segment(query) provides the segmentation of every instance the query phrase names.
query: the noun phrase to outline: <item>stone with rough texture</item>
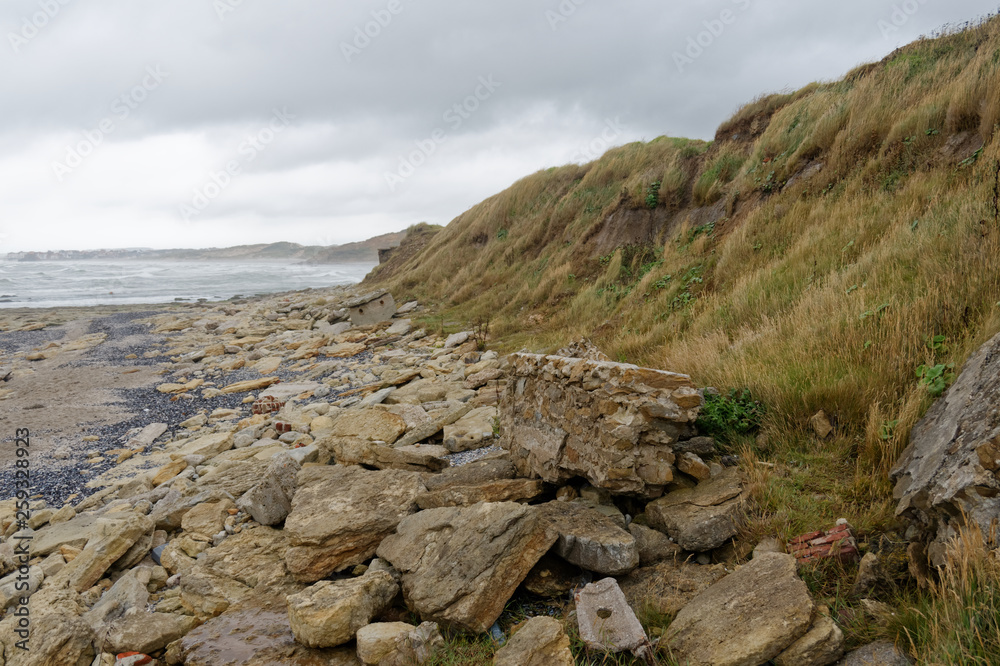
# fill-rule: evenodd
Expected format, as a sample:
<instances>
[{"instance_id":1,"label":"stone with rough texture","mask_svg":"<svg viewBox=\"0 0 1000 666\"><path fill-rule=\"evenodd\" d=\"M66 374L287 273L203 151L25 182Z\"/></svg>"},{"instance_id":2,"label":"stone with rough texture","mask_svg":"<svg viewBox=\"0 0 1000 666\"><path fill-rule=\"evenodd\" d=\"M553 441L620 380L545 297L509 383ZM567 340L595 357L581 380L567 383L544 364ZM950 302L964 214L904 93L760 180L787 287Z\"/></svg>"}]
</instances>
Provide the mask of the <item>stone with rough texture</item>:
<instances>
[{"instance_id":1,"label":"stone with rough texture","mask_svg":"<svg viewBox=\"0 0 1000 666\"><path fill-rule=\"evenodd\" d=\"M321 581L288 598L289 619L292 631L298 642L309 647L318 648L339 646L353 639L358 630L370 623L373 618L385 610L399 591L399 587L390 574L382 571L374 571L359 578L334 581Z\"/></svg>"},{"instance_id":2,"label":"stone with rough texture","mask_svg":"<svg viewBox=\"0 0 1000 666\"><path fill-rule=\"evenodd\" d=\"M715 478L699 484L694 488L677 490L647 505L646 514L650 525L667 533L684 549L699 552L711 550L720 546L736 534L743 518L744 497L741 477L737 468L728 468Z\"/></svg>"},{"instance_id":3,"label":"stone with rough texture","mask_svg":"<svg viewBox=\"0 0 1000 666\"><path fill-rule=\"evenodd\" d=\"M417 627L403 622L383 622L370 624L358 630L356 636L358 657L364 664L371 665L378 664L382 658L395 650L396 639L405 636Z\"/></svg>"},{"instance_id":4,"label":"stone with rough texture","mask_svg":"<svg viewBox=\"0 0 1000 666\"><path fill-rule=\"evenodd\" d=\"M383 539L394 531L400 520L417 510L415 497L426 490L418 474L396 470L368 471L360 467L335 466L306 467L298 475L298 487L284 529L292 542L286 556L288 570L302 582L315 582L334 572L363 563L372 557Z\"/></svg>"},{"instance_id":5,"label":"stone with rough texture","mask_svg":"<svg viewBox=\"0 0 1000 666\"><path fill-rule=\"evenodd\" d=\"M233 447L233 433L217 433L188 441L179 449L170 454L171 459L175 461L182 460L188 456L195 455L199 455L209 459L223 452L227 451Z\"/></svg>"},{"instance_id":6,"label":"stone with rough texture","mask_svg":"<svg viewBox=\"0 0 1000 666\"><path fill-rule=\"evenodd\" d=\"M481 502L497 502L530 500L544 492L544 484L540 480L508 479L467 486L450 486L443 489L420 494L415 500L421 509L426 509L453 506L469 506Z\"/></svg>"},{"instance_id":7,"label":"stone with rough texture","mask_svg":"<svg viewBox=\"0 0 1000 666\"><path fill-rule=\"evenodd\" d=\"M581 504L555 500L536 507L548 527L558 535L555 550L558 555L567 561L588 570L607 575L620 575L635 569L639 564L639 553L635 538L627 531L618 526L613 520Z\"/></svg>"},{"instance_id":8,"label":"stone with rough texture","mask_svg":"<svg viewBox=\"0 0 1000 666\"><path fill-rule=\"evenodd\" d=\"M384 410L374 409L358 409L347 411L340 416L335 423L331 433L335 437L350 437L393 444L405 432L407 427L406 422L402 417Z\"/></svg>"},{"instance_id":9,"label":"stone with rough texture","mask_svg":"<svg viewBox=\"0 0 1000 666\"><path fill-rule=\"evenodd\" d=\"M589 649L612 652L630 651L638 655L648 651L650 655L652 651L644 631L633 610L629 605L616 580L611 577L587 585L575 594L575 598L580 637Z\"/></svg>"},{"instance_id":10,"label":"stone with rough texture","mask_svg":"<svg viewBox=\"0 0 1000 666\"><path fill-rule=\"evenodd\" d=\"M454 486L474 486L499 480L514 479L516 471L512 463L507 458L498 458L478 461L455 467L446 468L440 474L426 475L424 481L428 491L435 491Z\"/></svg>"},{"instance_id":11,"label":"stone with rough texture","mask_svg":"<svg viewBox=\"0 0 1000 666\"><path fill-rule=\"evenodd\" d=\"M443 445L452 453L478 449L491 444L494 438L494 420L497 416L497 410L493 407L480 407L471 411L453 424L443 426L444 434Z\"/></svg>"},{"instance_id":12,"label":"stone with rough texture","mask_svg":"<svg viewBox=\"0 0 1000 666\"><path fill-rule=\"evenodd\" d=\"M552 617L533 617L523 624L518 630L496 654L494 660L494 666L571 666L575 663L569 647L569 638L563 628L562 623Z\"/></svg>"},{"instance_id":13,"label":"stone with rough texture","mask_svg":"<svg viewBox=\"0 0 1000 666\"><path fill-rule=\"evenodd\" d=\"M660 531L633 522L628 525L629 532L634 536L639 554L640 565L649 565L663 560L678 558L683 551L681 547Z\"/></svg>"},{"instance_id":14,"label":"stone with rough texture","mask_svg":"<svg viewBox=\"0 0 1000 666\"><path fill-rule=\"evenodd\" d=\"M703 400L688 376L624 364L553 356L515 354L510 357L510 379L500 404L502 431L500 445L507 449L521 476L541 478L550 483L561 484L574 477L584 477L595 486L615 492L655 497L673 478L675 456L670 446L690 434Z\"/></svg>"},{"instance_id":15,"label":"stone with rough texture","mask_svg":"<svg viewBox=\"0 0 1000 666\"><path fill-rule=\"evenodd\" d=\"M797 577L795 559L790 555L767 553L751 561L698 595L679 612L669 628L666 637L674 658L691 666L758 666L777 656L807 632L812 623L814 606L804 582Z\"/></svg>"},{"instance_id":16,"label":"stone with rough texture","mask_svg":"<svg viewBox=\"0 0 1000 666\"><path fill-rule=\"evenodd\" d=\"M193 630L170 646L167 653L167 662L192 666L352 666L360 664L353 649L344 647L340 648L312 649L297 643L291 630L285 599L281 596L254 596L232 606L225 612Z\"/></svg>"},{"instance_id":17,"label":"stone with rough texture","mask_svg":"<svg viewBox=\"0 0 1000 666\"><path fill-rule=\"evenodd\" d=\"M235 505L250 514L256 521L264 525L276 525L284 521L291 508L291 502L296 486L296 477L302 466L290 454L279 454L271 460L263 479L239 498Z\"/></svg>"},{"instance_id":18,"label":"stone with rough texture","mask_svg":"<svg viewBox=\"0 0 1000 666\"><path fill-rule=\"evenodd\" d=\"M808 632L796 641L773 660L776 666L828 666L836 662L844 653L844 638L841 630L829 615L828 609L822 608L817 612L813 623Z\"/></svg>"},{"instance_id":19,"label":"stone with rough texture","mask_svg":"<svg viewBox=\"0 0 1000 666\"><path fill-rule=\"evenodd\" d=\"M386 444L353 437L333 437L321 441L321 448L330 453L337 463L344 465L365 465L379 469L392 469L408 471L436 471L446 468L449 464L445 457L449 452L444 447L433 445L415 445L403 447L394 447Z\"/></svg>"},{"instance_id":20,"label":"stone with rough texture","mask_svg":"<svg viewBox=\"0 0 1000 666\"><path fill-rule=\"evenodd\" d=\"M61 612L50 612L38 615L33 603L28 651L15 648L16 641L21 639L10 631L5 631L0 627L0 639L6 659L3 663L7 666L91 666L96 655L93 645L94 637L91 628L79 617ZM4 622L12 624L17 618L11 617Z\"/></svg>"},{"instance_id":21,"label":"stone with rough texture","mask_svg":"<svg viewBox=\"0 0 1000 666\"><path fill-rule=\"evenodd\" d=\"M436 623L432 622L423 622L418 627L396 637L394 648L379 661L379 666L420 666L428 662L445 648L444 640Z\"/></svg>"},{"instance_id":22,"label":"stone with rough texture","mask_svg":"<svg viewBox=\"0 0 1000 666\"><path fill-rule=\"evenodd\" d=\"M355 298L343 305L349 310L349 316L352 324L357 327L368 326L391 319L396 312L396 306L392 295L385 290L381 290Z\"/></svg>"},{"instance_id":23,"label":"stone with rough texture","mask_svg":"<svg viewBox=\"0 0 1000 666\"><path fill-rule=\"evenodd\" d=\"M211 536L222 530L225 522L229 515L229 510L237 507L231 500L226 499L218 501L201 503L190 509L183 517L181 523L182 529L186 532L200 534L204 536Z\"/></svg>"},{"instance_id":24,"label":"stone with rough texture","mask_svg":"<svg viewBox=\"0 0 1000 666\"><path fill-rule=\"evenodd\" d=\"M912 661L891 643L886 641L879 641L867 645L847 653L841 661L837 662L837 666L912 666Z\"/></svg>"},{"instance_id":25,"label":"stone with rough texture","mask_svg":"<svg viewBox=\"0 0 1000 666\"><path fill-rule=\"evenodd\" d=\"M105 642L102 647L113 652L137 651L148 654L153 653L165 647L170 643L182 637L199 624L194 617L170 613L148 612L143 610L122 618L112 623L105 634Z\"/></svg>"},{"instance_id":26,"label":"stone with rough texture","mask_svg":"<svg viewBox=\"0 0 1000 666\"><path fill-rule=\"evenodd\" d=\"M894 496L898 501L896 513L910 520L920 530L916 540L923 543L931 565L942 566L945 560L945 545L962 524L962 515L988 535L1000 511L1000 415L997 405L1000 400L1000 334L985 344L968 359L954 384L938 399L911 431L910 443L890 473L895 483Z\"/></svg>"},{"instance_id":27,"label":"stone with rough texture","mask_svg":"<svg viewBox=\"0 0 1000 666\"><path fill-rule=\"evenodd\" d=\"M534 565L556 540L556 536L548 531L534 508L516 503L484 503L462 508L441 508L422 511L401 521L396 533L386 538L378 548L378 556L389 561L402 575L404 597L409 607L426 619L454 625L479 633L486 631L497 619L514 591Z\"/></svg>"},{"instance_id":28,"label":"stone with rough texture","mask_svg":"<svg viewBox=\"0 0 1000 666\"><path fill-rule=\"evenodd\" d=\"M155 525L148 517L132 513L124 516L122 520L99 519L96 534L88 541L86 547L53 578L68 581L69 586L77 592L82 592L94 585L117 560L128 552L139 539L153 531Z\"/></svg>"}]
</instances>

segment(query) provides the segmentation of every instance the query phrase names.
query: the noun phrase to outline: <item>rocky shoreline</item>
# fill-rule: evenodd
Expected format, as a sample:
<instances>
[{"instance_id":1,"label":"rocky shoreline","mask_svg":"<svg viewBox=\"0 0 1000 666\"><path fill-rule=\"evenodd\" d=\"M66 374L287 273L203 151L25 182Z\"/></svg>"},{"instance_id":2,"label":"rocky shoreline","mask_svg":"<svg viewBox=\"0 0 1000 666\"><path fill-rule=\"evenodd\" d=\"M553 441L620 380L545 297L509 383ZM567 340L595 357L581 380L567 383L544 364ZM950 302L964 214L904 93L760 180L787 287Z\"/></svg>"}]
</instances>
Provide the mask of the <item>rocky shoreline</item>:
<instances>
[{"instance_id":1,"label":"rocky shoreline","mask_svg":"<svg viewBox=\"0 0 1000 666\"><path fill-rule=\"evenodd\" d=\"M0 338L0 405L18 405L6 424L35 411L30 512L18 514L13 457L7 457L0 481L0 576L0 665L225 664L432 664L456 632L489 635L496 643L495 664L573 664L570 634L594 655L625 651L644 663L827 665L842 659L844 638L826 608L814 602L783 544L763 543L745 564L731 546L748 506L744 474L693 425L705 395L684 375L612 362L581 341L550 356L499 355L471 332L446 335L417 327L418 303L396 308L390 297L338 288L269 296L245 302L96 313L43 331L20 315L6 319ZM648 635L635 614L653 609L674 619L661 634ZM60 379L92 372L93 381L60 397ZM506 610L514 598L537 610L516 621ZM42 378L52 387L51 395L27 394ZM17 633L30 616L30 634ZM120 418L98 418L103 408Z\"/></svg>"}]
</instances>

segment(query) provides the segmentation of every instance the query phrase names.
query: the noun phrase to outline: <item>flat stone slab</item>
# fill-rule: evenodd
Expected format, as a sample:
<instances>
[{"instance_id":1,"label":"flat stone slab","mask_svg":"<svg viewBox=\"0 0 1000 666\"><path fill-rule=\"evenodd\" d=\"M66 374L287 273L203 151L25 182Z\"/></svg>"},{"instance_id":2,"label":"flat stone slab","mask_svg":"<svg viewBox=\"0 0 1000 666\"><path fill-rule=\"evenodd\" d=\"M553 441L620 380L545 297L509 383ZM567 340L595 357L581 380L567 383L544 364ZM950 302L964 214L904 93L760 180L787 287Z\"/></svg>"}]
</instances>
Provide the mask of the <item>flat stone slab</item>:
<instances>
[{"instance_id":1,"label":"flat stone slab","mask_svg":"<svg viewBox=\"0 0 1000 666\"><path fill-rule=\"evenodd\" d=\"M620 575L635 569L639 564L639 553L635 538L627 531L618 526L611 518L580 504L555 500L536 507L548 527L558 535L555 549L558 555L567 561L588 570L607 575Z\"/></svg>"},{"instance_id":2,"label":"flat stone slab","mask_svg":"<svg viewBox=\"0 0 1000 666\"><path fill-rule=\"evenodd\" d=\"M813 621L814 606L804 582L797 576L795 559L789 555L774 553L761 553L748 563L699 594L679 612L669 628L666 637L674 658L690 666L758 666L776 657L807 632Z\"/></svg>"},{"instance_id":3,"label":"flat stone slab","mask_svg":"<svg viewBox=\"0 0 1000 666\"><path fill-rule=\"evenodd\" d=\"M685 550L700 552L711 550L720 546L736 534L741 523L744 504L742 479L737 468L727 468L720 475L693 488L675 491L647 505L646 514L651 526L667 533Z\"/></svg>"},{"instance_id":4,"label":"flat stone slab","mask_svg":"<svg viewBox=\"0 0 1000 666\"><path fill-rule=\"evenodd\" d=\"M580 637L589 649L611 652L640 652L645 648L651 651L647 637L633 610L629 605L616 580L612 578L607 578L587 585L580 591L575 594L575 598Z\"/></svg>"}]
</instances>

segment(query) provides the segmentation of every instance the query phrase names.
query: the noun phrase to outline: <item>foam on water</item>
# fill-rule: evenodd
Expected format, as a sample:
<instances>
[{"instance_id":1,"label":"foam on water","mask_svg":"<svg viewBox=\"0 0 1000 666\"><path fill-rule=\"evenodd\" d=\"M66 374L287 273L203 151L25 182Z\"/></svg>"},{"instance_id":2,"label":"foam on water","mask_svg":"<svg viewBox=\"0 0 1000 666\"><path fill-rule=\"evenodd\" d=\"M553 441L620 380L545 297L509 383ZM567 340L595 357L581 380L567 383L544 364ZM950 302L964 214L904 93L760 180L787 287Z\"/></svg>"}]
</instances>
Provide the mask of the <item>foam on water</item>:
<instances>
[{"instance_id":1,"label":"foam on water","mask_svg":"<svg viewBox=\"0 0 1000 666\"><path fill-rule=\"evenodd\" d=\"M204 299L211 301L225 300L237 295L253 295L357 283L371 270L373 264L306 265L277 262L183 262L131 261L0 262L0 308L31 307L61 307L115 304L147 304Z\"/></svg>"}]
</instances>

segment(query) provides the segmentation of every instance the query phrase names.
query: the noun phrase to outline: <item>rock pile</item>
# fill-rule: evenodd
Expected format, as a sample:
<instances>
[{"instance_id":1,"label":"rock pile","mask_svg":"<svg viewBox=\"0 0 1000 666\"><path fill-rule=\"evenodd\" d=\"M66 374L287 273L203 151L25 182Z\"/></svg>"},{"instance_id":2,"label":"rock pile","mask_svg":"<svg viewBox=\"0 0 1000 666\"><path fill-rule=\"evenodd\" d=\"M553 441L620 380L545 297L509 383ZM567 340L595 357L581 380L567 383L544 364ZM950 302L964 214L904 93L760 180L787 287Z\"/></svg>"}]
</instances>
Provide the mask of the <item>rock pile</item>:
<instances>
[{"instance_id":1,"label":"rock pile","mask_svg":"<svg viewBox=\"0 0 1000 666\"><path fill-rule=\"evenodd\" d=\"M723 545L736 533L746 501L740 472L717 463L713 440L697 437L693 425L703 398L686 376L601 360L519 354L503 364L495 352L482 352L470 335L434 336L401 319L359 327L347 323L346 294L332 299L264 299L239 310L227 305L207 307L195 317L170 312L152 319L160 333L176 332L165 351L163 397L204 408L183 423L149 426L148 443L90 482L93 495L55 511L34 502L31 525L18 525L14 501L0 502L0 576L7 611L0 623L0 663L13 666L114 664L119 653L169 664L421 664L431 659L449 631L498 632L495 624L517 589L564 598L577 590L579 632L594 650L627 649L644 656L655 648L632 613L656 589L678 618L660 643L694 663L833 663L843 649L839 629L810 599L789 555L762 554L737 570L691 563ZM569 639L560 621L541 616L522 624L496 656L496 664L570 664ZM32 537L27 590L32 650L18 650L18 597L8 592L18 537ZM611 646L608 632L625 637Z\"/></svg>"}]
</instances>

